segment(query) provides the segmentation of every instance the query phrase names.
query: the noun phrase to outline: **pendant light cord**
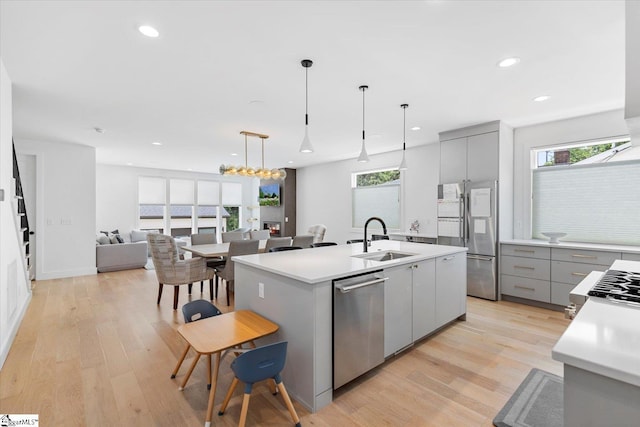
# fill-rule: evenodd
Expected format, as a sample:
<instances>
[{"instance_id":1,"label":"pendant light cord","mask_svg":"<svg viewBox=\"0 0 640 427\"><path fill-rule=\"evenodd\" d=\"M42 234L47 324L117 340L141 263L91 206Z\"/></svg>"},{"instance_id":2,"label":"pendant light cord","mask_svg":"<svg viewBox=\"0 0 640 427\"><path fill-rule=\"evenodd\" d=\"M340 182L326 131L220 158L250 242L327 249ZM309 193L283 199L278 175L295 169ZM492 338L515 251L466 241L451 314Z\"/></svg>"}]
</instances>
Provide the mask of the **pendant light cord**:
<instances>
[{"instance_id":1,"label":"pendant light cord","mask_svg":"<svg viewBox=\"0 0 640 427\"><path fill-rule=\"evenodd\" d=\"M308 67L305 67L305 125L308 126Z\"/></svg>"},{"instance_id":2,"label":"pendant light cord","mask_svg":"<svg viewBox=\"0 0 640 427\"><path fill-rule=\"evenodd\" d=\"M406 148L406 107L403 107L403 152Z\"/></svg>"},{"instance_id":3,"label":"pendant light cord","mask_svg":"<svg viewBox=\"0 0 640 427\"><path fill-rule=\"evenodd\" d=\"M363 127L362 133L362 138L364 143L365 139L365 94L366 86L361 86L361 88L363 95L363 122L362 129Z\"/></svg>"}]
</instances>

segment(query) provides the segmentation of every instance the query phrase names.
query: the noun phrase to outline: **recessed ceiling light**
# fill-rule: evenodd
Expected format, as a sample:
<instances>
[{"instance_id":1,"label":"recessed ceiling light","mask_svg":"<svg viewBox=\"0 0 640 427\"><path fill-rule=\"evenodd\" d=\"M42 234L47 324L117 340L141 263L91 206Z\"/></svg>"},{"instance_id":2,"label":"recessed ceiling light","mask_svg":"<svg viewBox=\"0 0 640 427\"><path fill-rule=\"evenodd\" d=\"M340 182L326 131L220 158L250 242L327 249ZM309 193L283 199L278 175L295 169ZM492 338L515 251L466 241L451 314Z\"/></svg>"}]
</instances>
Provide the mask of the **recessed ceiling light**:
<instances>
[{"instance_id":1,"label":"recessed ceiling light","mask_svg":"<svg viewBox=\"0 0 640 427\"><path fill-rule=\"evenodd\" d=\"M134 164L130 162L129 162L127 163L126 164L126 165L131 166Z\"/></svg>"},{"instance_id":2,"label":"recessed ceiling light","mask_svg":"<svg viewBox=\"0 0 640 427\"><path fill-rule=\"evenodd\" d=\"M187 171L193 171L193 169L192 168L188 168Z\"/></svg>"},{"instance_id":3,"label":"recessed ceiling light","mask_svg":"<svg viewBox=\"0 0 640 427\"><path fill-rule=\"evenodd\" d=\"M292 164L295 163L291 160L287 161L288 164Z\"/></svg>"},{"instance_id":4,"label":"recessed ceiling light","mask_svg":"<svg viewBox=\"0 0 640 427\"><path fill-rule=\"evenodd\" d=\"M98 127L94 127L95 132L102 134L105 133L105 129L103 128Z\"/></svg>"},{"instance_id":5,"label":"recessed ceiling light","mask_svg":"<svg viewBox=\"0 0 640 427\"><path fill-rule=\"evenodd\" d=\"M239 154L235 153L231 153L231 156L236 156Z\"/></svg>"},{"instance_id":6,"label":"recessed ceiling light","mask_svg":"<svg viewBox=\"0 0 640 427\"><path fill-rule=\"evenodd\" d=\"M148 37L155 38L159 37L159 32L154 28L145 24L137 29L144 35Z\"/></svg>"},{"instance_id":7,"label":"recessed ceiling light","mask_svg":"<svg viewBox=\"0 0 640 427\"><path fill-rule=\"evenodd\" d=\"M152 142L152 145L159 146L163 145L162 144L161 142L154 141L156 142Z\"/></svg>"},{"instance_id":8,"label":"recessed ceiling light","mask_svg":"<svg viewBox=\"0 0 640 427\"><path fill-rule=\"evenodd\" d=\"M533 98L533 101L538 102L542 102L547 100L551 97L547 95L543 95Z\"/></svg>"},{"instance_id":9,"label":"recessed ceiling light","mask_svg":"<svg viewBox=\"0 0 640 427\"><path fill-rule=\"evenodd\" d=\"M498 66L502 68L510 67L520 62L520 58L514 57L510 57L512 58L506 58L502 60L498 63Z\"/></svg>"},{"instance_id":10,"label":"recessed ceiling light","mask_svg":"<svg viewBox=\"0 0 640 427\"><path fill-rule=\"evenodd\" d=\"M419 126L415 126L411 128L411 130L416 131L421 129Z\"/></svg>"}]
</instances>

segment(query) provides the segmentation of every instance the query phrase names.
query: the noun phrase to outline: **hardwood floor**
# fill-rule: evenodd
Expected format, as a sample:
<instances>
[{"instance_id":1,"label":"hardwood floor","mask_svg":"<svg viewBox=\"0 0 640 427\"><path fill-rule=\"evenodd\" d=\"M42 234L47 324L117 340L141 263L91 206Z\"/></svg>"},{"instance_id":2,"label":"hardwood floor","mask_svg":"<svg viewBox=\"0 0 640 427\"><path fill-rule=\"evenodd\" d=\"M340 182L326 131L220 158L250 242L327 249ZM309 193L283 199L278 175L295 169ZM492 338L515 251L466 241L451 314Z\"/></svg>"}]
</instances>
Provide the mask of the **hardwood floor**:
<instances>
[{"instance_id":1,"label":"hardwood floor","mask_svg":"<svg viewBox=\"0 0 640 427\"><path fill-rule=\"evenodd\" d=\"M188 357L175 380L169 376L185 345L175 330L183 322L181 310L172 311L172 289L168 288L160 305L156 306L157 288L155 272L138 269L74 278L34 282L33 298L0 375L0 413L38 413L42 425L89 426L202 426L207 404L205 358L200 361L184 391L177 390L192 355ZM494 417L533 366L562 376L562 364L551 360L551 349L568 324L561 313L508 302L491 302L469 297L467 321L455 323L336 392L332 404L313 414L294 402L303 425L332 426L490 426ZM281 398L272 396L266 384L255 387L249 409L247 425L290 425L291 421ZM217 410L232 379L228 357L223 362L214 412L214 425L238 425L242 387L238 388L224 416L217 417ZM217 305L222 311L229 311L222 288ZM187 286L182 286L179 305L188 302ZM199 284L193 287L193 299L200 298Z\"/></svg>"}]
</instances>

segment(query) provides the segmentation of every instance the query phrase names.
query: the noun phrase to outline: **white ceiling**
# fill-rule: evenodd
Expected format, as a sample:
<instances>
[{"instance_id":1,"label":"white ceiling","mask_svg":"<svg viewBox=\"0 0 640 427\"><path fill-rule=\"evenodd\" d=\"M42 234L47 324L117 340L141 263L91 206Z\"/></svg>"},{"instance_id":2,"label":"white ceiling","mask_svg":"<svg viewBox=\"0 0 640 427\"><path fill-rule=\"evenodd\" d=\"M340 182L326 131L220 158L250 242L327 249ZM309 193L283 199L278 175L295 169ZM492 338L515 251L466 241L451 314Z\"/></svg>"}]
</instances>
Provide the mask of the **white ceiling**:
<instances>
[{"instance_id":1,"label":"white ceiling","mask_svg":"<svg viewBox=\"0 0 640 427\"><path fill-rule=\"evenodd\" d=\"M13 84L14 138L75 143L96 147L97 162L216 173L220 164L244 164L244 141L238 132L247 130L271 135L264 147L267 167L299 167L358 156L361 142L362 120L362 95L357 86L370 85L365 95L367 147L370 154L401 149L403 133L402 103L408 103L406 127L421 126L419 131L406 130L407 147L436 142L438 132L499 119L514 127L624 107L624 1L134 1L0 1L0 54ZM310 136L316 153L304 154L297 152L304 133L305 75L299 60L309 58L315 62L309 70L309 106ZM259 139L249 140L249 166L260 166ZM159 29L160 37L150 40L136 30L143 23ZM496 67L498 60L511 56L521 57L521 63L506 70ZM533 97L544 94L552 97L546 102L532 102ZM104 134L95 133L94 126L106 129Z\"/></svg>"}]
</instances>

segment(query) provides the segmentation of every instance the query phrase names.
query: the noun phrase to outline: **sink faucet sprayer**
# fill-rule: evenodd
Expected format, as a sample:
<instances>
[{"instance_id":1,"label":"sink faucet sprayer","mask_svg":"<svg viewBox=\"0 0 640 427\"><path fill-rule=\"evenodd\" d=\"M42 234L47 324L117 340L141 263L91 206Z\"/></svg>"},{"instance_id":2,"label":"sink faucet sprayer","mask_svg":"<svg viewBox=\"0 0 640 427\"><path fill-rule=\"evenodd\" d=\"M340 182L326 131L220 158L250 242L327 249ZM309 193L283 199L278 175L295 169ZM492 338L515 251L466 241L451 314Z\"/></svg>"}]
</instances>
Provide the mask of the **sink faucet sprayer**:
<instances>
[{"instance_id":1,"label":"sink faucet sprayer","mask_svg":"<svg viewBox=\"0 0 640 427\"><path fill-rule=\"evenodd\" d=\"M381 223L381 224L383 228L383 232L386 236L387 230L386 225L382 219L378 217L371 217L365 222L364 229L363 249L366 254L368 252L367 237L367 229L368 225L372 220L376 220Z\"/></svg>"}]
</instances>

